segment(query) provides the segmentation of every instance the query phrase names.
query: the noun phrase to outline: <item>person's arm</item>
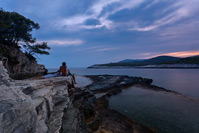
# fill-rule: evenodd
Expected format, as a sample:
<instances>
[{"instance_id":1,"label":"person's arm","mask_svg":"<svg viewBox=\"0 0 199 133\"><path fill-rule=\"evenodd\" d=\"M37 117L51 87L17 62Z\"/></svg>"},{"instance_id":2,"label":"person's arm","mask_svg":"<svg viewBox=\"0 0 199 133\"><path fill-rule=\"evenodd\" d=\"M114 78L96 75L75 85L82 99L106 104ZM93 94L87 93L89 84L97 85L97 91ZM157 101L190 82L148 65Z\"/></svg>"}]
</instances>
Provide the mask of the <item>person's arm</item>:
<instances>
[{"instance_id":1,"label":"person's arm","mask_svg":"<svg viewBox=\"0 0 199 133\"><path fill-rule=\"evenodd\" d=\"M57 77L60 75L61 69L60 67L58 71Z\"/></svg>"},{"instance_id":2,"label":"person's arm","mask_svg":"<svg viewBox=\"0 0 199 133\"><path fill-rule=\"evenodd\" d=\"M68 70L66 65L66 76L68 76Z\"/></svg>"}]
</instances>

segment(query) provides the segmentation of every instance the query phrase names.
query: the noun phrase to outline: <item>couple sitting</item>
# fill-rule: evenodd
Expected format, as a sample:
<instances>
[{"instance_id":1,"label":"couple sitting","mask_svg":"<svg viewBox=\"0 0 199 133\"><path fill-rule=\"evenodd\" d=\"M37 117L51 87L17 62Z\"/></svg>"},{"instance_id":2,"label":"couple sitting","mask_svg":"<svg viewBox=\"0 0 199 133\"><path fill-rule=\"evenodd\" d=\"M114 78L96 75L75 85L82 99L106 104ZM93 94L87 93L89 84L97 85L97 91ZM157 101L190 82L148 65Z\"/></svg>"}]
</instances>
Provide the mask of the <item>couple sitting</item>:
<instances>
[{"instance_id":1,"label":"couple sitting","mask_svg":"<svg viewBox=\"0 0 199 133\"><path fill-rule=\"evenodd\" d=\"M61 67L59 68L57 76L72 76L75 83L76 85L75 76L75 75L70 73L70 72L69 68L68 70L66 64L67 63L63 62Z\"/></svg>"}]
</instances>

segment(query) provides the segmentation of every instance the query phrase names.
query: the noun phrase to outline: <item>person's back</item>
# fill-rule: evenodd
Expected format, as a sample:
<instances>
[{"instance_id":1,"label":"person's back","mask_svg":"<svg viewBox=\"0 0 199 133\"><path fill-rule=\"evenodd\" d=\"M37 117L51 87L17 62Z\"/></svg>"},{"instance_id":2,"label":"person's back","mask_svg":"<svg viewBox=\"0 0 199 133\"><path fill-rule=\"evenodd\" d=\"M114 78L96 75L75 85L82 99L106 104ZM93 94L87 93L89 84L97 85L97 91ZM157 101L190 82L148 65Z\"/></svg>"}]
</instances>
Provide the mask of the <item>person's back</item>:
<instances>
[{"instance_id":1,"label":"person's back","mask_svg":"<svg viewBox=\"0 0 199 133\"><path fill-rule=\"evenodd\" d=\"M65 62L63 62L61 67L59 68L59 72L57 76L61 75L60 74L61 72L62 76L66 76L67 74L67 67Z\"/></svg>"}]
</instances>

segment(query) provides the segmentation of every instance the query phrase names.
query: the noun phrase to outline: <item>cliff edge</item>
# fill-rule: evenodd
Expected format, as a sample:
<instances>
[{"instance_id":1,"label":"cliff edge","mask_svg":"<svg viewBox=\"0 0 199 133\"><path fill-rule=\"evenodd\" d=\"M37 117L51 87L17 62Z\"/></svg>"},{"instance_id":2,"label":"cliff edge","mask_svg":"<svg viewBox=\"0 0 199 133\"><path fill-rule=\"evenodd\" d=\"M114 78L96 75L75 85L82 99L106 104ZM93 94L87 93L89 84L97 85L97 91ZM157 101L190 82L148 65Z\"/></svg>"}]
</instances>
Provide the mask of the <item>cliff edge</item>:
<instances>
[{"instance_id":1,"label":"cliff edge","mask_svg":"<svg viewBox=\"0 0 199 133\"><path fill-rule=\"evenodd\" d=\"M39 65L35 59L31 59L24 54L19 48L11 47L5 45L1 45L0 43L0 60L2 60L4 66L7 70L10 77L14 79L22 79L33 76L46 74L47 72L47 70L44 65Z\"/></svg>"},{"instance_id":2,"label":"cliff edge","mask_svg":"<svg viewBox=\"0 0 199 133\"><path fill-rule=\"evenodd\" d=\"M37 79L15 80L11 79L7 73L7 70L3 66L2 62L0 61L0 119L0 132L3 133L59 133L90 133L94 132L98 133L105 132L118 132L123 133L127 132L146 133L155 133L155 130L142 125L130 119L116 111L108 109L108 101L106 97L96 99L95 95L88 89L84 88L80 88L74 87L73 82L74 82L72 77L57 77L45 79Z\"/></svg>"},{"instance_id":3,"label":"cliff edge","mask_svg":"<svg viewBox=\"0 0 199 133\"><path fill-rule=\"evenodd\" d=\"M60 77L48 79L36 80L15 80L11 79L7 73L7 70L3 66L3 64L0 60L0 108L0 132L3 133L35 133L33 132L41 133L45 133L48 131L56 131L60 130L61 126L62 114L63 109L67 107L70 101L68 95L68 88L72 83L72 78L68 77Z\"/></svg>"}]
</instances>

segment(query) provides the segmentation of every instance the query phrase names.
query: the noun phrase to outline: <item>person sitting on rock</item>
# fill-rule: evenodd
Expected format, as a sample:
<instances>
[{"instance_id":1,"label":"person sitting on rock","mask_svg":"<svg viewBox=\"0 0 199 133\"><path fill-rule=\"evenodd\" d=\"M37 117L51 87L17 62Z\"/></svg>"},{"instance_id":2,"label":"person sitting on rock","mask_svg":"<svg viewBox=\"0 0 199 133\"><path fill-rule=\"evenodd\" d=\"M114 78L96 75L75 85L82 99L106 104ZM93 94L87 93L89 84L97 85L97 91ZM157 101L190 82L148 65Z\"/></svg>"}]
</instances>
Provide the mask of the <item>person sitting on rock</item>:
<instances>
[{"instance_id":1,"label":"person sitting on rock","mask_svg":"<svg viewBox=\"0 0 199 133\"><path fill-rule=\"evenodd\" d=\"M76 84L75 75L69 72L71 71L68 69L67 70L66 62L62 62L62 67L61 65L58 71L57 72L59 73L50 74L43 76L39 77L39 79L49 78L61 76L72 76L73 80L74 80L74 84Z\"/></svg>"},{"instance_id":2,"label":"person sitting on rock","mask_svg":"<svg viewBox=\"0 0 199 133\"><path fill-rule=\"evenodd\" d=\"M61 68L59 68L57 76L61 76L59 75L63 76L67 76L67 67L65 62L62 62L62 66L59 67Z\"/></svg>"},{"instance_id":3,"label":"person sitting on rock","mask_svg":"<svg viewBox=\"0 0 199 133\"><path fill-rule=\"evenodd\" d=\"M59 69L57 76L59 76L61 72L61 76L72 76L73 79L75 84L76 84L75 76L73 72L73 74L69 72L71 71L68 69L67 68L66 64L67 63L63 62L61 67Z\"/></svg>"}]
</instances>

